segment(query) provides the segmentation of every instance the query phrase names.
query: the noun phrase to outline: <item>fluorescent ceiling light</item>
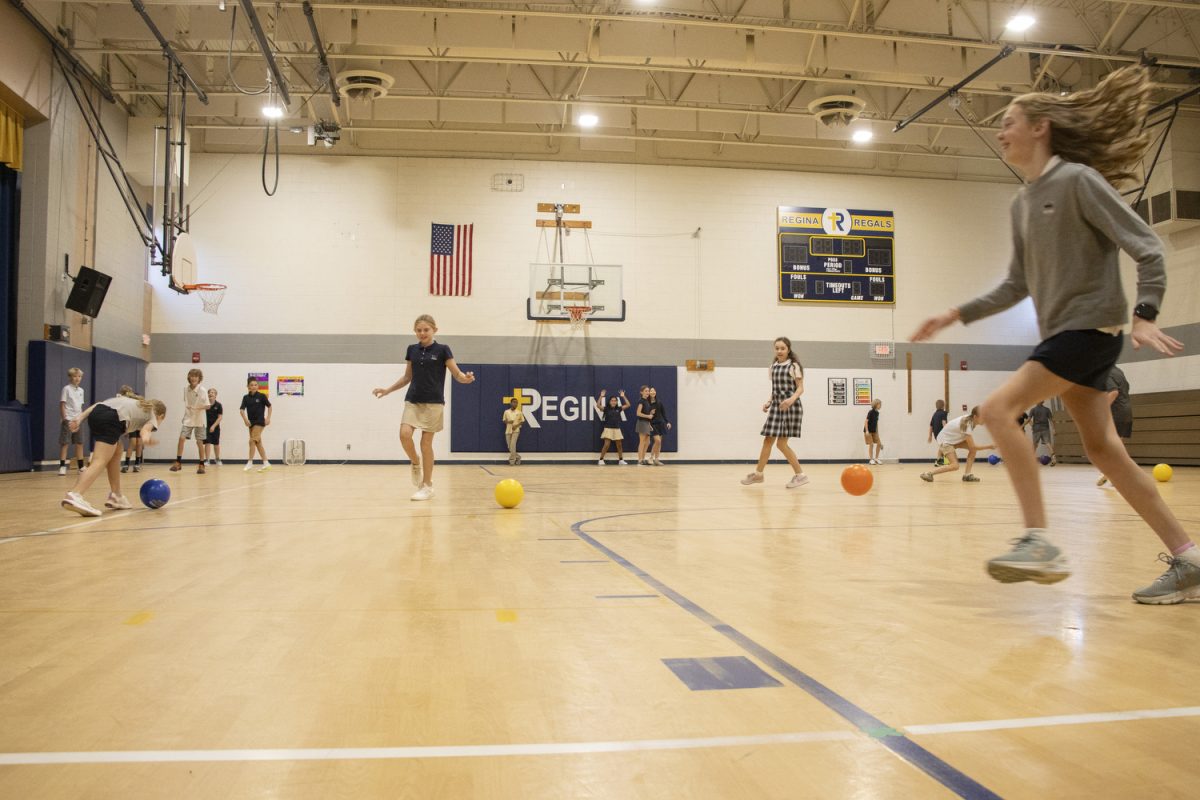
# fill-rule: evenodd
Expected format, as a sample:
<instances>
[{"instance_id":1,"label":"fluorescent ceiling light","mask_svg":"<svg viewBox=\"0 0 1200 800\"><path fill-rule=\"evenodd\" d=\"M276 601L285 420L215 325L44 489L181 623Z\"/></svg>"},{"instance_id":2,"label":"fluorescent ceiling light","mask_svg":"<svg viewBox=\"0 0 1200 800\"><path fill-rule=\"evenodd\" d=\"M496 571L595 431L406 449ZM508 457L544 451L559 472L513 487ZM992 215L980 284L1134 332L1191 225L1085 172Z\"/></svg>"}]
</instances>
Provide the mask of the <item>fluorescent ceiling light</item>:
<instances>
[{"instance_id":1,"label":"fluorescent ceiling light","mask_svg":"<svg viewBox=\"0 0 1200 800\"><path fill-rule=\"evenodd\" d=\"M859 143L865 143L870 141L873 137L873 132L868 129L858 129L853 132L851 137L854 142Z\"/></svg>"},{"instance_id":2,"label":"fluorescent ceiling light","mask_svg":"<svg viewBox=\"0 0 1200 800\"><path fill-rule=\"evenodd\" d=\"M595 127L598 123L599 120L597 115L592 113L583 113L578 116L577 123L580 127L589 128Z\"/></svg>"},{"instance_id":3,"label":"fluorescent ceiling light","mask_svg":"<svg viewBox=\"0 0 1200 800\"><path fill-rule=\"evenodd\" d=\"M1019 33L1027 30L1033 26L1036 22L1035 18L1028 14L1021 13L1011 18L1006 24L1006 29L1010 31Z\"/></svg>"},{"instance_id":4,"label":"fluorescent ceiling light","mask_svg":"<svg viewBox=\"0 0 1200 800\"><path fill-rule=\"evenodd\" d=\"M278 119L284 117L284 110L282 106L268 104L263 107L262 112L264 116L269 119Z\"/></svg>"}]
</instances>

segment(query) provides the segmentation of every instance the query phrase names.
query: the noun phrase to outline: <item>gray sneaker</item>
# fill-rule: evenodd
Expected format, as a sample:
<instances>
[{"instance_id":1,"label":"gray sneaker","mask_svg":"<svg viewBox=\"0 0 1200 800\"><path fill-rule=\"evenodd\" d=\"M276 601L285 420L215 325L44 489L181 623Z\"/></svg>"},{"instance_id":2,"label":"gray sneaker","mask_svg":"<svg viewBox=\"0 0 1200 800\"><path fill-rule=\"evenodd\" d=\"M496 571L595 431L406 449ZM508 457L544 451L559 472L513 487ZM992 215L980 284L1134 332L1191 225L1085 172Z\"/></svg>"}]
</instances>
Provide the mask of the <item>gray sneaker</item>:
<instances>
[{"instance_id":1,"label":"gray sneaker","mask_svg":"<svg viewBox=\"0 0 1200 800\"><path fill-rule=\"evenodd\" d=\"M919 474L921 479L927 482L933 482L934 478L931 472L927 472Z\"/></svg>"},{"instance_id":2,"label":"gray sneaker","mask_svg":"<svg viewBox=\"0 0 1200 800\"><path fill-rule=\"evenodd\" d=\"M981 482L981 479L973 474L968 473L963 476L962 479L963 482Z\"/></svg>"},{"instance_id":3,"label":"gray sneaker","mask_svg":"<svg viewBox=\"0 0 1200 800\"><path fill-rule=\"evenodd\" d=\"M1010 552L989 560L986 565L989 575L999 582L1008 583L1030 580L1043 584L1056 583L1068 577L1070 572L1065 559L1060 550L1038 534L1029 533L1018 539L1012 540L1013 548Z\"/></svg>"},{"instance_id":4,"label":"gray sneaker","mask_svg":"<svg viewBox=\"0 0 1200 800\"><path fill-rule=\"evenodd\" d=\"M762 473L752 472L740 481L742 485L750 485L764 482L764 477Z\"/></svg>"},{"instance_id":5,"label":"gray sneaker","mask_svg":"<svg viewBox=\"0 0 1200 800\"><path fill-rule=\"evenodd\" d=\"M1168 569L1151 584L1134 592L1132 596L1135 601L1144 604L1177 604L1187 599L1200 598L1200 567L1181 558L1173 557L1164 553L1159 555L1159 560L1168 564Z\"/></svg>"}]
</instances>

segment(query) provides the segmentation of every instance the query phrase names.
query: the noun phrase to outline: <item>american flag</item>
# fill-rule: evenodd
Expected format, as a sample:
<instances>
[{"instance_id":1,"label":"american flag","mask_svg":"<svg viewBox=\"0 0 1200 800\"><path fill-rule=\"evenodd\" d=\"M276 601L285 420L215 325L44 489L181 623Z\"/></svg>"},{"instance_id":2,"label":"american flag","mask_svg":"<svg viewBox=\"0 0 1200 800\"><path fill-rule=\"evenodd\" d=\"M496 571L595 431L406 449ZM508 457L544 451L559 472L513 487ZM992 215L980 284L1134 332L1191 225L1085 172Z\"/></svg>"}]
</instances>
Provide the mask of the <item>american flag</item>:
<instances>
[{"instance_id":1,"label":"american flag","mask_svg":"<svg viewBox=\"0 0 1200 800\"><path fill-rule=\"evenodd\" d=\"M455 225L432 223L430 259L430 294L435 295L466 296L471 295L472 279L472 259L473 225Z\"/></svg>"}]
</instances>

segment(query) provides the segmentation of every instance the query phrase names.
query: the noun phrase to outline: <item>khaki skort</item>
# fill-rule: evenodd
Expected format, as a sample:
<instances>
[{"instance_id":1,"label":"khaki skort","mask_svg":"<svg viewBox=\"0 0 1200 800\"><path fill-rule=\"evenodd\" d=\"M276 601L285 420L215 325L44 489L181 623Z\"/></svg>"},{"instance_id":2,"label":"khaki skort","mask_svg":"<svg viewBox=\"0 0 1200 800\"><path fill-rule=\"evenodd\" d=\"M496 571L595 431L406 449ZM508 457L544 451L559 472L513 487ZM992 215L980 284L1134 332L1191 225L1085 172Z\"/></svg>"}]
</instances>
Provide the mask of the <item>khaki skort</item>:
<instances>
[{"instance_id":1,"label":"khaki skort","mask_svg":"<svg viewBox=\"0 0 1200 800\"><path fill-rule=\"evenodd\" d=\"M419 430L434 433L443 430L444 404L406 402L402 417L402 424L408 425Z\"/></svg>"}]
</instances>

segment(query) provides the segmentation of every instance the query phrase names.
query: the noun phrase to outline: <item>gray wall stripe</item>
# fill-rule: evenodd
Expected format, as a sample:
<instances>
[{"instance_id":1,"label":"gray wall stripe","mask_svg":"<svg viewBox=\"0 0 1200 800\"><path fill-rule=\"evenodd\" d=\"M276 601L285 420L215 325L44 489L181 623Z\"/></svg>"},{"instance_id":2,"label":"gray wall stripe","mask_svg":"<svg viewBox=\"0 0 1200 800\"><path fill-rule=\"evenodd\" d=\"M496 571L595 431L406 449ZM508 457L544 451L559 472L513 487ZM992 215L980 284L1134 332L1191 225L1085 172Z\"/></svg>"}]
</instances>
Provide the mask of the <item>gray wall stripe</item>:
<instances>
[{"instance_id":1,"label":"gray wall stripe","mask_svg":"<svg viewBox=\"0 0 1200 800\"><path fill-rule=\"evenodd\" d=\"M718 367L768 367L773 355L770 340L721 340L471 336L450 335L443 338L463 363L579 365L682 364L688 359L714 359ZM331 363L396 364L403 361L407 346L415 341L412 335L188 334L156 334L152 338L152 361L159 363L189 363L193 352L200 352L204 363ZM1027 358L1034 345L997 345L896 342L895 369L905 369L905 352L912 350L914 370L942 370L944 353L949 353L951 369L958 370L960 361L966 360L971 370L1014 370ZM854 369L891 368L891 363L871 360L867 342L793 342L793 346L805 367L824 369ZM1199 340L1191 352L1200 350Z\"/></svg>"}]
</instances>

